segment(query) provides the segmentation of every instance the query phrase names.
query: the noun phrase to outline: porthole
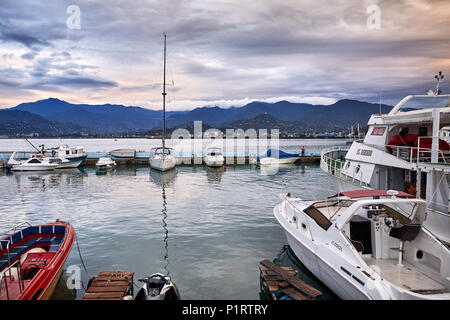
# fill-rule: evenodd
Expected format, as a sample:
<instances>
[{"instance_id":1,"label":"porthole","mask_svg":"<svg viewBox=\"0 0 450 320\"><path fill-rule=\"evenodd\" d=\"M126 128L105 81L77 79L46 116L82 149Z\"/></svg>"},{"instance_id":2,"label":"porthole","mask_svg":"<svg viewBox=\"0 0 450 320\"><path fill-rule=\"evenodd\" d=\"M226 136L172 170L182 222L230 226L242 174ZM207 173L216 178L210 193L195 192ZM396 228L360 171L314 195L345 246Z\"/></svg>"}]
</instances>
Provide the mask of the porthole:
<instances>
[{"instance_id":1,"label":"porthole","mask_svg":"<svg viewBox=\"0 0 450 320\"><path fill-rule=\"evenodd\" d=\"M348 169L350 166L350 161L348 161L346 165L346 169Z\"/></svg>"},{"instance_id":2,"label":"porthole","mask_svg":"<svg viewBox=\"0 0 450 320\"><path fill-rule=\"evenodd\" d=\"M293 220L295 223L297 220L297 219L294 215Z\"/></svg>"},{"instance_id":3,"label":"porthole","mask_svg":"<svg viewBox=\"0 0 450 320\"><path fill-rule=\"evenodd\" d=\"M421 259L423 258L423 251L422 250L418 250L416 253L416 258L420 260Z\"/></svg>"},{"instance_id":4,"label":"porthole","mask_svg":"<svg viewBox=\"0 0 450 320\"><path fill-rule=\"evenodd\" d=\"M360 165L357 165L355 168L355 172L356 174L359 173L360 169Z\"/></svg>"},{"instance_id":5,"label":"porthole","mask_svg":"<svg viewBox=\"0 0 450 320\"><path fill-rule=\"evenodd\" d=\"M306 230L306 226L303 222L302 224L302 228Z\"/></svg>"}]
</instances>

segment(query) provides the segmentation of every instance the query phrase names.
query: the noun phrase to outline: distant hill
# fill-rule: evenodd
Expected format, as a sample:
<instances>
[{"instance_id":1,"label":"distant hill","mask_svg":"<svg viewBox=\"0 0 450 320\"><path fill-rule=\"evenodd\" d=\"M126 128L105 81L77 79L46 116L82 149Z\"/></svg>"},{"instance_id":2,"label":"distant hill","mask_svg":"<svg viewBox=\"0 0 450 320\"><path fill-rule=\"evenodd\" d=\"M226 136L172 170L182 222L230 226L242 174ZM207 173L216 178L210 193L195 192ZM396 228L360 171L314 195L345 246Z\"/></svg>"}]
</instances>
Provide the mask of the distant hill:
<instances>
[{"instance_id":1,"label":"distant hill","mask_svg":"<svg viewBox=\"0 0 450 320\"><path fill-rule=\"evenodd\" d=\"M28 103L23 103L11 109L14 110L27 111L41 116L49 120L74 124L93 129L97 132L102 133L107 133L124 132L152 128L156 126L160 126L162 121L162 111L149 110L139 107L106 104L102 105L73 104L53 98ZM170 116L170 112L166 112L166 116Z\"/></svg>"},{"instance_id":2,"label":"distant hill","mask_svg":"<svg viewBox=\"0 0 450 320\"><path fill-rule=\"evenodd\" d=\"M45 119L41 116L24 111L14 110L0 110L0 135L15 135L19 133L22 134L37 134L40 136L52 136L72 134L88 133L88 130L77 125L60 123L56 121L52 121Z\"/></svg>"},{"instance_id":3,"label":"distant hill","mask_svg":"<svg viewBox=\"0 0 450 320\"><path fill-rule=\"evenodd\" d=\"M280 128L278 129L298 132L301 129L320 129L324 128L337 129L345 129L357 123L365 125L372 114L379 112L380 105L354 100L340 100L331 105L314 105L302 103L293 103L286 101L280 101L275 103L253 102L241 107L222 108L218 107L201 107L188 111L174 111L166 112L166 128L188 127L192 126L194 121L199 120L203 122L203 127L230 128L257 127L263 129ZM34 124L28 123L27 130L35 125L42 129L44 125L43 119L48 121L54 128L58 127L61 132L70 131L77 127L84 132L99 134L122 134L127 133L156 131L162 127L162 110L150 110L139 107L106 104L102 105L73 104L53 98L32 102L24 103L7 110L27 112L41 117ZM21 133L21 127L10 123L9 132ZM16 121L31 121L28 116L16 114ZM381 112L386 113L391 110L391 106L381 105Z\"/></svg>"}]
</instances>

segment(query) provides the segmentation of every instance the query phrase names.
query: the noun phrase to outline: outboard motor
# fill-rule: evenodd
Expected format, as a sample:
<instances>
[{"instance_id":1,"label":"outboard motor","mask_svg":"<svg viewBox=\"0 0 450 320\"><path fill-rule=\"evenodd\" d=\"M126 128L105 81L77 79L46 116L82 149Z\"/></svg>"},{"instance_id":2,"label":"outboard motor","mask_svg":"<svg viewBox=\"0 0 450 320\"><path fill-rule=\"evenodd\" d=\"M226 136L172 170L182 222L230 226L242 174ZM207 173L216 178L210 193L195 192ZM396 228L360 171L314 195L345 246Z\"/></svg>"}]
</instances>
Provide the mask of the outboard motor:
<instances>
[{"instance_id":1,"label":"outboard motor","mask_svg":"<svg viewBox=\"0 0 450 320\"><path fill-rule=\"evenodd\" d=\"M138 281L143 282L143 285L137 294L134 300L179 300L179 294L175 284L171 281L170 277L167 277L160 273L156 273L142 279L138 279Z\"/></svg>"}]
</instances>

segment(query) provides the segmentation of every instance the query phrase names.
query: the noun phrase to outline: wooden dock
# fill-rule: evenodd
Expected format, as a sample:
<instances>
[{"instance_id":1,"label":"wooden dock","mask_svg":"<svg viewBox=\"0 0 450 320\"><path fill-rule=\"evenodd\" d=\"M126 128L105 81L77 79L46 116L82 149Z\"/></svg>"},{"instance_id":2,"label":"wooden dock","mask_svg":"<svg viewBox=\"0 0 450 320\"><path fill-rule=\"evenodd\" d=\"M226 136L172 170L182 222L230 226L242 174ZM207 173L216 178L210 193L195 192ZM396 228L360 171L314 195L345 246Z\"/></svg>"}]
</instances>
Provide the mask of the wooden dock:
<instances>
[{"instance_id":1,"label":"wooden dock","mask_svg":"<svg viewBox=\"0 0 450 320\"><path fill-rule=\"evenodd\" d=\"M123 300L124 297L130 295L133 297L134 272L130 271L106 271L100 273L92 279L92 283L91 283L82 299L85 300Z\"/></svg>"},{"instance_id":2,"label":"wooden dock","mask_svg":"<svg viewBox=\"0 0 450 320\"><path fill-rule=\"evenodd\" d=\"M322 295L323 293L295 276L297 272L291 267L281 267L266 259L260 262L261 266L260 266L262 286L268 295L273 299L277 299L280 294L284 294L295 300L312 300Z\"/></svg>"}]
</instances>

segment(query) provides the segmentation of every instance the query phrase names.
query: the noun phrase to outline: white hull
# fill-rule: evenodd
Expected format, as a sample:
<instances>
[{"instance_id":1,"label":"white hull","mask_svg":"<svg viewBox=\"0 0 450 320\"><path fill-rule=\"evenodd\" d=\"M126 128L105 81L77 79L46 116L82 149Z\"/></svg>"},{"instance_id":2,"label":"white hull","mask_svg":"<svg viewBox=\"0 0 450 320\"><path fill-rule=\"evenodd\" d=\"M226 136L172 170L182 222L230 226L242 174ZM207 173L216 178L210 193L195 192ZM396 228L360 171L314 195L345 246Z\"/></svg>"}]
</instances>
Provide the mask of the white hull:
<instances>
[{"instance_id":1,"label":"white hull","mask_svg":"<svg viewBox=\"0 0 450 320\"><path fill-rule=\"evenodd\" d=\"M29 164L25 165L17 165L15 166L10 170L15 171L47 171L54 170L57 166L58 168L58 164L52 164L46 165L38 164L36 165Z\"/></svg>"},{"instance_id":2,"label":"white hull","mask_svg":"<svg viewBox=\"0 0 450 320\"><path fill-rule=\"evenodd\" d=\"M158 158L151 158L150 161L150 167L153 169L161 171L167 171L172 169L175 168L175 164L176 164L175 160L172 158L164 158L166 159Z\"/></svg>"},{"instance_id":3,"label":"white hull","mask_svg":"<svg viewBox=\"0 0 450 320\"><path fill-rule=\"evenodd\" d=\"M296 162L299 158L300 157L292 157L280 159L276 158L268 157L264 158L263 157L260 161L260 165L268 165L287 164L292 164Z\"/></svg>"},{"instance_id":4,"label":"white hull","mask_svg":"<svg viewBox=\"0 0 450 320\"><path fill-rule=\"evenodd\" d=\"M72 168L76 168L80 166L83 161L84 160L80 160L78 161L70 161L66 163L63 163L57 166L56 169Z\"/></svg>"},{"instance_id":5,"label":"white hull","mask_svg":"<svg viewBox=\"0 0 450 320\"><path fill-rule=\"evenodd\" d=\"M285 231L288 242L292 250L300 261L322 282L338 296L342 299L349 300L369 300L370 298L350 283L348 281L345 276L342 275L323 261L324 260L317 259L317 256L289 233L290 232Z\"/></svg>"},{"instance_id":6,"label":"white hull","mask_svg":"<svg viewBox=\"0 0 450 320\"><path fill-rule=\"evenodd\" d=\"M205 156L204 159L205 164L210 167L222 167L224 163L224 159L223 156Z\"/></svg>"}]
</instances>

